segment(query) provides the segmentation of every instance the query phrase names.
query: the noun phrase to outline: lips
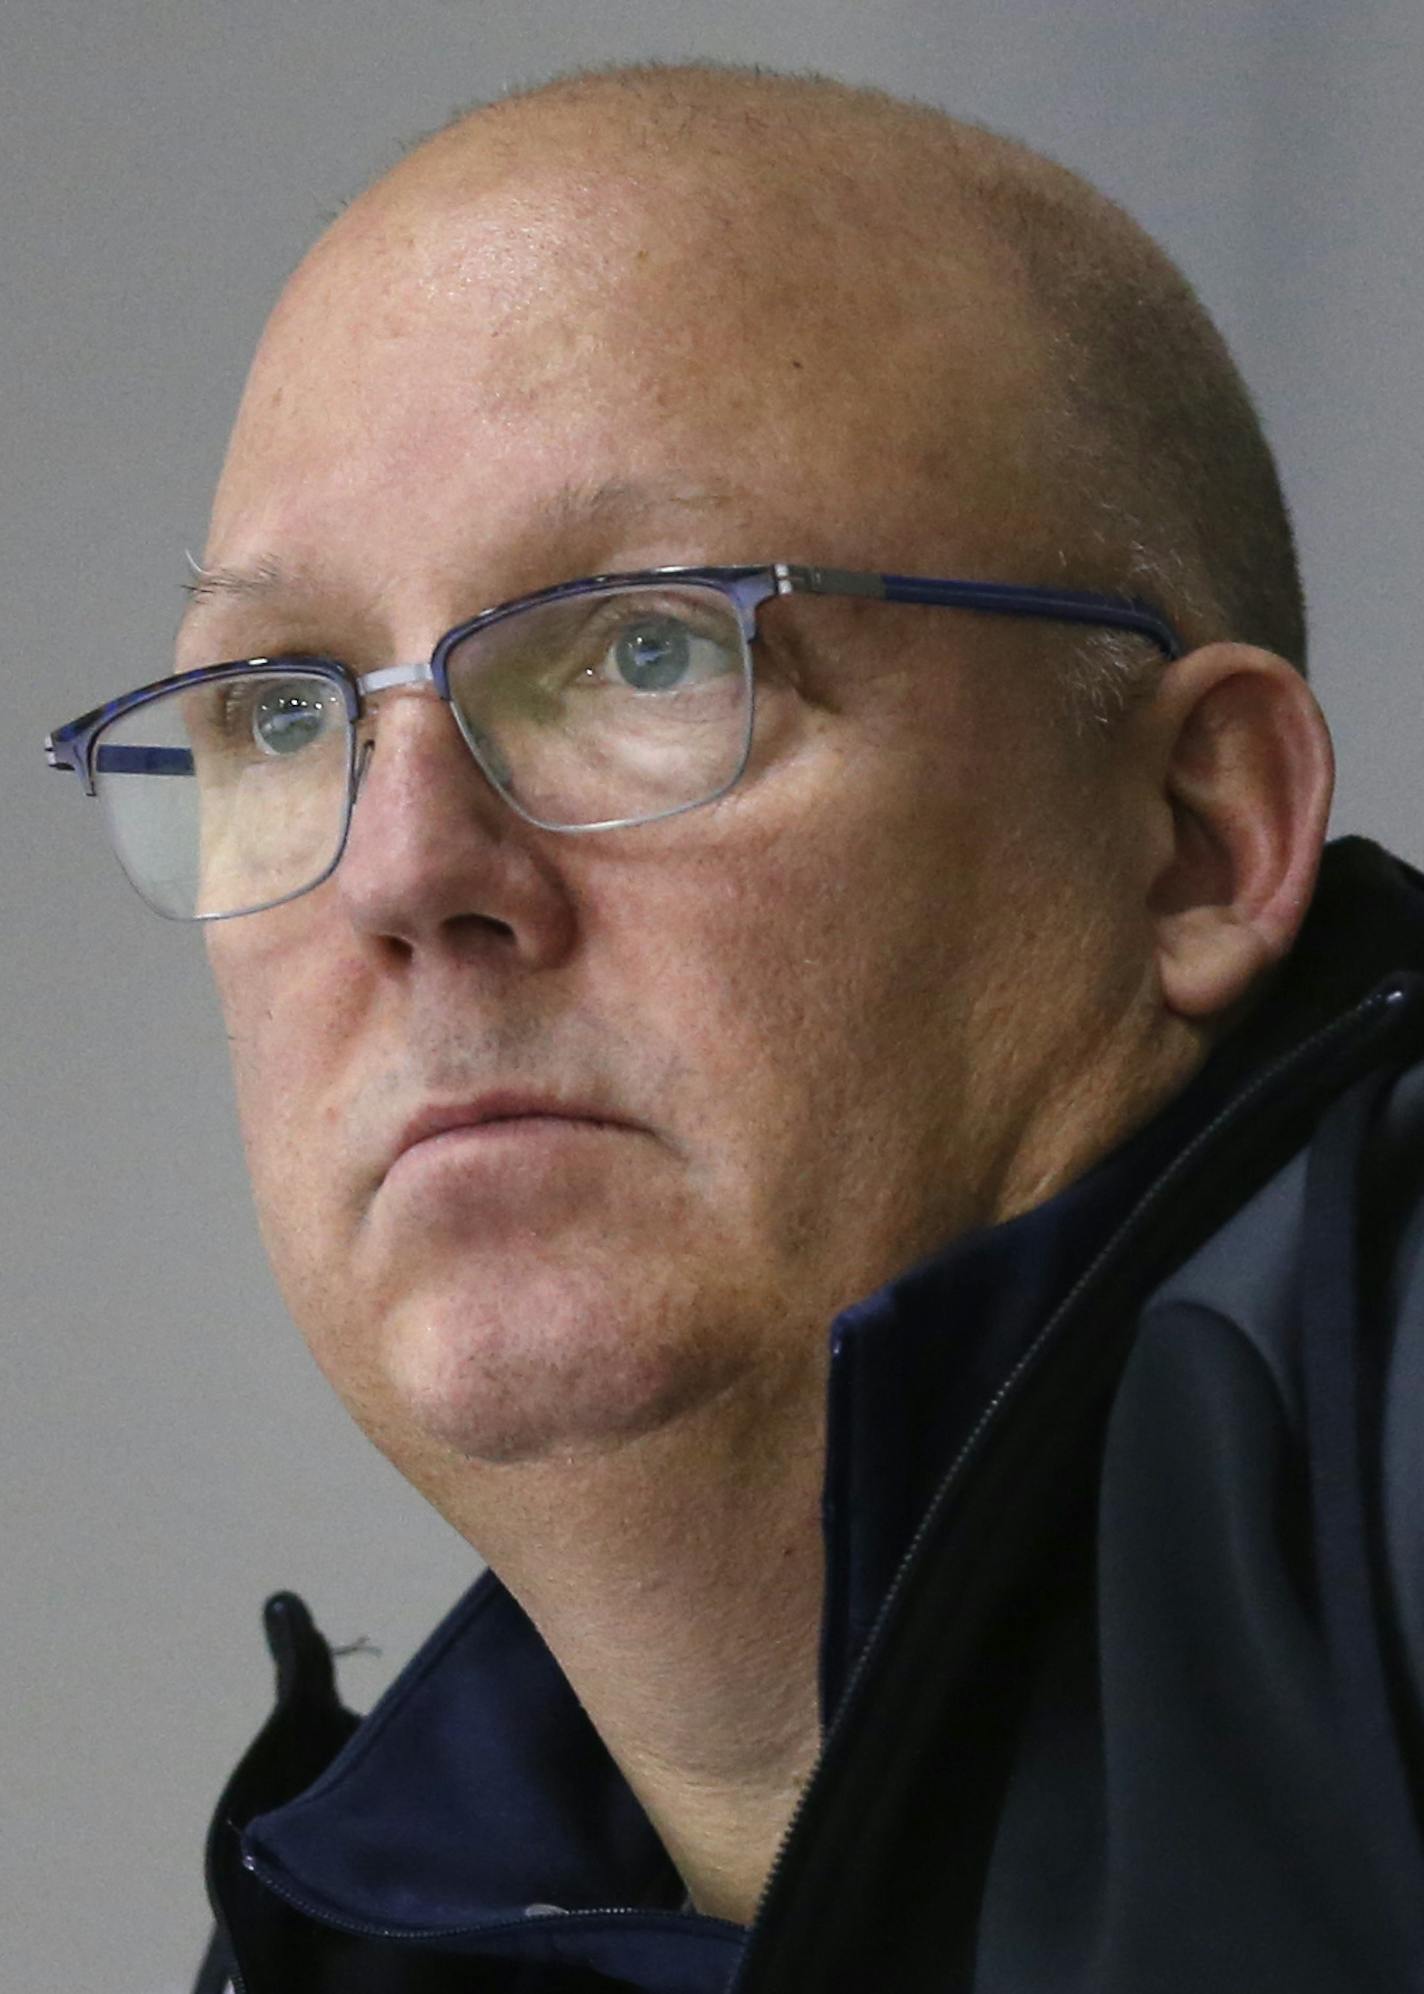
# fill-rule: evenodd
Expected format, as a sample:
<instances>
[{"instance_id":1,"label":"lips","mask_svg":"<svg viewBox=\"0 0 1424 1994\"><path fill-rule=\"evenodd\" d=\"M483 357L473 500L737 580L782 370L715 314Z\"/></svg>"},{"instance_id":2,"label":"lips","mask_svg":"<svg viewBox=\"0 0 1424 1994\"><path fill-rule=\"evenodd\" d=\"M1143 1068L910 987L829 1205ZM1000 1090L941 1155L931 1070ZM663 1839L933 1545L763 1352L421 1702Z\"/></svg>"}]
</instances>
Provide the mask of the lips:
<instances>
[{"instance_id":1,"label":"lips","mask_svg":"<svg viewBox=\"0 0 1424 1994\"><path fill-rule=\"evenodd\" d=\"M388 1156L385 1167L388 1171L403 1155L420 1144L456 1130L469 1129L529 1119L552 1119L608 1126L631 1126L601 1109L588 1103L529 1093L497 1092L463 1103L430 1105L418 1112L403 1126Z\"/></svg>"}]
</instances>

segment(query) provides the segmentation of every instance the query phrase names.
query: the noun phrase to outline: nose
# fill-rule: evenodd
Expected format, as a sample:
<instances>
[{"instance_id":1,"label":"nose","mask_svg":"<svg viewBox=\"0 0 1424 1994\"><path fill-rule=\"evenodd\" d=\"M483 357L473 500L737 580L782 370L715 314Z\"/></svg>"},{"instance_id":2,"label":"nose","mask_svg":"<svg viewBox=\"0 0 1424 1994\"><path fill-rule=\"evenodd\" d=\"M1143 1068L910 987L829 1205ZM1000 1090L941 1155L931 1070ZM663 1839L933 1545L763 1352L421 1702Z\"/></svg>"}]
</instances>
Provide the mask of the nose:
<instances>
[{"instance_id":1,"label":"nose","mask_svg":"<svg viewBox=\"0 0 1424 1994\"><path fill-rule=\"evenodd\" d=\"M373 943L408 951L475 946L526 965L557 960L572 943L573 901L559 870L554 835L532 828L503 802L476 763L447 707L431 689L411 688L385 692L372 704L373 730L361 750L364 760L345 851L335 874L334 888L355 931Z\"/></svg>"}]
</instances>

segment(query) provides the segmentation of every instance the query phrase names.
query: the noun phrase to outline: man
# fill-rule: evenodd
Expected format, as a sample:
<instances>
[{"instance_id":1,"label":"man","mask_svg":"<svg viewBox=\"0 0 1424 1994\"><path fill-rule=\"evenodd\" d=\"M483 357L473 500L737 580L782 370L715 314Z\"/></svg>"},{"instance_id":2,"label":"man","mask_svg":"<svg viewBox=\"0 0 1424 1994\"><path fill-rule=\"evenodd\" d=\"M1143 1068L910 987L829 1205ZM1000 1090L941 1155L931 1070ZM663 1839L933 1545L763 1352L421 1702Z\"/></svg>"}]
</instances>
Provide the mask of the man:
<instances>
[{"instance_id":1,"label":"man","mask_svg":"<svg viewBox=\"0 0 1424 1994\"><path fill-rule=\"evenodd\" d=\"M134 881L166 912L206 917L265 1239L290 1309L355 1418L493 1568L364 1723L334 1701L329 1657L299 1601L269 1604L280 1701L218 1807L209 1852L219 1934L205 1980L263 1994L461 1989L1193 1991L1399 1988L1419 1977L1420 1474L1410 1426L1424 1345L1419 1185L1424 1144L1424 884L1358 841L1321 856L1332 775L1327 733L1307 684L1291 540L1269 456L1230 360L1182 280L1118 210L1024 149L868 91L736 73L644 70L578 78L474 114L418 150L335 223L277 305L243 400L171 686L61 729L52 751L94 778Z\"/></svg>"}]
</instances>

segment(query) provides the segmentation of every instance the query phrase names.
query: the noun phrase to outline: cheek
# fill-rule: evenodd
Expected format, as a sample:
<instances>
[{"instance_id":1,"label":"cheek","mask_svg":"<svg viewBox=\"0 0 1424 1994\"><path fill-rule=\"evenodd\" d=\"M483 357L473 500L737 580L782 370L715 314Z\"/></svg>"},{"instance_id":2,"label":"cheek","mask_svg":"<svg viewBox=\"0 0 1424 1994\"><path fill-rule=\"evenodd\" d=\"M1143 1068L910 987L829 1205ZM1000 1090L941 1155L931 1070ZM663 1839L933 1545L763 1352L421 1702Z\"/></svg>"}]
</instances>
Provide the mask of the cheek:
<instances>
[{"instance_id":1,"label":"cheek","mask_svg":"<svg viewBox=\"0 0 1424 1994\"><path fill-rule=\"evenodd\" d=\"M263 1232L274 1259L281 1257L285 1232L299 1228L306 1232L335 1192L336 1175L323 1165L326 1134L335 1123L340 1064L356 1038L363 980L339 934L319 932L321 910L312 899L209 933L209 956L227 1030L239 1121Z\"/></svg>"},{"instance_id":2,"label":"cheek","mask_svg":"<svg viewBox=\"0 0 1424 1994\"><path fill-rule=\"evenodd\" d=\"M946 1222L925 1212L929 1154L942 1152L960 1091L965 1005L955 971L960 907L944 883L945 863L907 859L904 827L880 813L839 808L820 826L803 816L784 836L721 838L691 859L672 858L635 896L603 895L607 929L590 937L589 970L600 1003L636 1001L652 1035L672 1034L682 1066L679 1107L701 1185L726 1231L726 1250L746 1252L751 1240L806 1267L813 1260L842 1268L832 1285L849 1280L859 1238L874 1272L884 1255Z\"/></svg>"},{"instance_id":3,"label":"cheek","mask_svg":"<svg viewBox=\"0 0 1424 1994\"><path fill-rule=\"evenodd\" d=\"M861 745L853 769L818 768L801 792L785 774L729 804L694 854L669 840L658 865L598 894L609 928L589 962L603 960L625 996L638 992L651 1028L675 1030L693 1076L701 1149L728 1211L803 1260L826 1265L832 1283L856 1288L980 1219L1001 1158L1033 1114L1048 1073L1065 1060L1096 1009L1113 1008L1106 980L1124 953L1104 914L1114 890L1097 860L1064 832L1089 812L1054 769L1021 757L1022 784L976 774L969 728L933 752L918 747Z\"/></svg>"}]
</instances>

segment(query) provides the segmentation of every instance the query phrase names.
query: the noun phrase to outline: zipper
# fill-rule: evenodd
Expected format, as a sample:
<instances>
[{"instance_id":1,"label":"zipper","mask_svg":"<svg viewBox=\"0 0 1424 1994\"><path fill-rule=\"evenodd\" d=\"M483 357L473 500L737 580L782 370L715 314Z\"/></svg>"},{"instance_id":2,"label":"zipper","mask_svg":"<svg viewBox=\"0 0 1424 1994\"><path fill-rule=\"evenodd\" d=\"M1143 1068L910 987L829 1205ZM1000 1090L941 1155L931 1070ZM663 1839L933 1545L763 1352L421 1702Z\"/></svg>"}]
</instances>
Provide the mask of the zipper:
<instances>
[{"instance_id":1,"label":"zipper","mask_svg":"<svg viewBox=\"0 0 1424 1994\"><path fill-rule=\"evenodd\" d=\"M659 1911L633 1906L619 1906L543 1911L535 1915L484 1921L469 1926L391 1927L338 1914L294 1889L286 1880L259 1867L255 1858L243 1852L240 1865L272 1893L315 1924L350 1936L417 1945L558 1927L579 1929L608 1922L639 1921L652 1930L682 1927L689 1914L671 1910ZM725 1935L741 1943L745 1929L728 1921L693 1913L696 1923L710 1934ZM238 1972L233 1973L234 1994L248 1994Z\"/></svg>"},{"instance_id":2,"label":"zipper","mask_svg":"<svg viewBox=\"0 0 1424 1994\"><path fill-rule=\"evenodd\" d=\"M811 1809L822 1801L820 1774L830 1748L858 1718L863 1682L886 1643L900 1599L917 1573L924 1544L939 1525L990 1433L1077 1305L1084 1291L1096 1283L1103 1271L1148 1226L1163 1203L1201 1155L1292 1072L1306 1068L1369 1026L1376 1016L1398 1011L1408 1001L1409 991L1396 983L1377 989L1347 1013L1319 1029L1264 1068L1193 1137L1149 1187L1085 1269L990 1398L950 1464L911 1539L844 1688L838 1706L823 1737L818 1758L780 1842L748 1930L748 1943L726 1993L741 1994L756 1963L752 1945L786 1865L790 1845L802 1832Z\"/></svg>"}]
</instances>

